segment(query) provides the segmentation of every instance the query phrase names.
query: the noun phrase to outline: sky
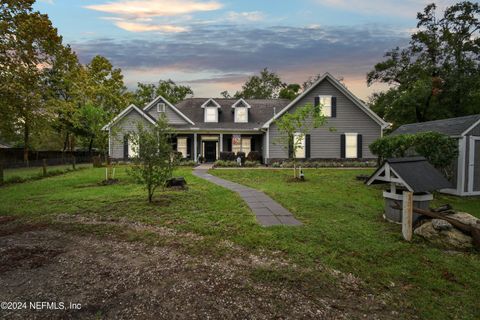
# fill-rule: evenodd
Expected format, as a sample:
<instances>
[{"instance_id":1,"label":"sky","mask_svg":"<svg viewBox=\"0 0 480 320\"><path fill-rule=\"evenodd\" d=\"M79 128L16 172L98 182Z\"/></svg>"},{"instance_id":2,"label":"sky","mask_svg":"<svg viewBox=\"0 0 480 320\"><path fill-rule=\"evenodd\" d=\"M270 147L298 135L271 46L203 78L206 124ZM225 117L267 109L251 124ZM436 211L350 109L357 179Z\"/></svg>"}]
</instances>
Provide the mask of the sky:
<instances>
[{"instance_id":1,"label":"sky","mask_svg":"<svg viewBox=\"0 0 480 320\"><path fill-rule=\"evenodd\" d=\"M377 85L367 88L366 75L388 50L398 46L405 46L416 25L416 13L422 10L429 1L410 0L248 0L38 0L34 8L48 15L66 43L71 45L82 63L87 63L96 55L104 55L117 67L122 69L127 87L135 89L137 82L154 83L161 79L171 79L178 83L191 86L196 97L218 97L222 91L227 90L232 93L240 89L246 79L266 67L280 75L283 81L290 83L302 83L310 77L327 71L343 81L348 88L360 98L366 100L373 92L383 90L385 86ZM454 2L441 0L436 2L442 8Z\"/></svg>"}]
</instances>

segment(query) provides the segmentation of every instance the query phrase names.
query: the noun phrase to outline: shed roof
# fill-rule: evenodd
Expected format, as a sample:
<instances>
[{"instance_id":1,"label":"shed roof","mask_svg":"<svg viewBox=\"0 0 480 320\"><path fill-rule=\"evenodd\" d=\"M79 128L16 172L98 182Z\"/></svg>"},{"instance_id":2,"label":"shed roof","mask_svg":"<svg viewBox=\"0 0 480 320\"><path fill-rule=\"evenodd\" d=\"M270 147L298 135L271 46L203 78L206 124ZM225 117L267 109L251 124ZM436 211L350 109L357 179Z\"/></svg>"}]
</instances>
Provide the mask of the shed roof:
<instances>
[{"instance_id":1,"label":"shed roof","mask_svg":"<svg viewBox=\"0 0 480 320\"><path fill-rule=\"evenodd\" d=\"M419 123L407 124L400 127L395 130L391 135L408 134L412 134L422 132L438 132L446 135L453 136L460 136L464 134L468 130L478 122L480 121L480 114L475 115L465 116L461 117L444 119Z\"/></svg>"},{"instance_id":2,"label":"shed roof","mask_svg":"<svg viewBox=\"0 0 480 320\"><path fill-rule=\"evenodd\" d=\"M383 179L382 173L385 171L387 166L391 169L396 177L402 181L409 190L413 192L428 192L436 190L444 189L453 187L451 183L434 167L423 157L410 157L406 158L397 158L387 159L381 167L377 169L367 182L367 184L384 183L389 183L388 179Z\"/></svg>"}]
</instances>

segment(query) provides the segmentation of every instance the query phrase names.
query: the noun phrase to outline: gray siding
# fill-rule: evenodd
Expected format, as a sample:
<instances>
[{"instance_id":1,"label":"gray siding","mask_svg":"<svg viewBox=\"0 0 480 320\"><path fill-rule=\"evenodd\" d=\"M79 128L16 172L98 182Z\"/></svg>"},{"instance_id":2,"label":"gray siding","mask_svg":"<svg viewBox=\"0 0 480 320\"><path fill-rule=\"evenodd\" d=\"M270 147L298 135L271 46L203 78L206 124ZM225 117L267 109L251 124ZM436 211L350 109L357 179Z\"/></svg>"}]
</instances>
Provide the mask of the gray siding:
<instances>
[{"instance_id":1,"label":"gray siding","mask_svg":"<svg viewBox=\"0 0 480 320\"><path fill-rule=\"evenodd\" d=\"M119 121L111 127L109 139L110 139L110 148L109 153L110 157L117 159L123 158L124 154L124 136L131 132L135 132L139 123L145 126L152 124L145 119L145 118L133 109L127 114Z\"/></svg>"},{"instance_id":2,"label":"gray siding","mask_svg":"<svg viewBox=\"0 0 480 320\"><path fill-rule=\"evenodd\" d=\"M165 114L168 120L168 123L178 125L187 124L189 123L183 119L180 115L167 104L166 103L165 110ZM161 100L160 100L152 106L145 112L155 119L158 119L161 113L157 112L157 103L161 103L163 101Z\"/></svg>"},{"instance_id":3,"label":"gray siding","mask_svg":"<svg viewBox=\"0 0 480 320\"><path fill-rule=\"evenodd\" d=\"M324 95L331 95L337 98L337 118L328 118L328 122L322 127L312 130L311 135L311 158L322 158L326 159L341 158L341 153L340 146L342 133L356 133L361 134L363 139L362 148L362 152L363 158L376 158L369 150L369 145L377 139L381 137L381 126L330 83L328 79L324 79L321 83L298 102L295 106L290 109L292 111L299 106L303 106L308 103L313 104L315 96ZM281 133L275 123L270 126L269 159L282 158L288 158L287 152L283 146L277 143Z\"/></svg>"}]
</instances>

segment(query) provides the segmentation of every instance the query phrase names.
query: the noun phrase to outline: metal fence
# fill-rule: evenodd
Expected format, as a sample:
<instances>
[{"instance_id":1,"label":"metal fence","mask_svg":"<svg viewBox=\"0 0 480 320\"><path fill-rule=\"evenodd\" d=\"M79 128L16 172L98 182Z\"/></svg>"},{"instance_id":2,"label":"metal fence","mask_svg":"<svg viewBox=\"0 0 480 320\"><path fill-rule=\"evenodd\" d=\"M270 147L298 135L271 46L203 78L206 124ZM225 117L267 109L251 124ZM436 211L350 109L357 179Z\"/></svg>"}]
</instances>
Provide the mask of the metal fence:
<instances>
[{"instance_id":1,"label":"metal fence","mask_svg":"<svg viewBox=\"0 0 480 320\"><path fill-rule=\"evenodd\" d=\"M11 148L9 149L0 149L0 162L4 168L17 168L36 167L43 166L45 160L48 166L64 165L76 163L91 163L93 157L98 155L97 153L82 151L69 152L55 151L29 151L29 161L23 161L23 149L19 148Z\"/></svg>"}]
</instances>

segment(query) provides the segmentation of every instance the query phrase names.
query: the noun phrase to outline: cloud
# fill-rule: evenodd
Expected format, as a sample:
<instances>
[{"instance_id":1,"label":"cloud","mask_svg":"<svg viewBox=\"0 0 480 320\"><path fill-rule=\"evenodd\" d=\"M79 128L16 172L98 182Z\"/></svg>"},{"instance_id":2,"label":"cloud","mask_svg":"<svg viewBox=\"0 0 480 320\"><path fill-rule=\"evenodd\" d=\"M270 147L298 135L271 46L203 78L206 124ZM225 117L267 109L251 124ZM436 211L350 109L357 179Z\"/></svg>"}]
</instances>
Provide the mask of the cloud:
<instances>
[{"instance_id":1,"label":"cloud","mask_svg":"<svg viewBox=\"0 0 480 320\"><path fill-rule=\"evenodd\" d=\"M260 21L264 19L264 14L258 11L246 12L234 12L232 11L227 13L227 21L238 22L248 21L253 22Z\"/></svg>"},{"instance_id":2,"label":"cloud","mask_svg":"<svg viewBox=\"0 0 480 320\"><path fill-rule=\"evenodd\" d=\"M223 5L216 1L204 2L189 0L150 0L136 1L124 0L122 1L116 1L103 4L85 6L89 9L111 14L134 18L163 17L182 15L197 12L219 10Z\"/></svg>"},{"instance_id":3,"label":"cloud","mask_svg":"<svg viewBox=\"0 0 480 320\"><path fill-rule=\"evenodd\" d=\"M53 5L54 4L54 0L40 0L40 2L48 3L49 4Z\"/></svg>"},{"instance_id":4,"label":"cloud","mask_svg":"<svg viewBox=\"0 0 480 320\"><path fill-rule=\"evenodd\" d=\"M250 75L266 67L281 74L287 82L302 82L310 76L328 71L336 75L355 80L358 85L375 63L381 60L387 49L407 44L409 37L405 32L400 33L384 26L366 25L347 27L317 26L311 27L273 27L253 28L242 25L190 25L190 32L167 34L161 38L139 39L127 40L101 39L72 43L72 47L77 51L83 63L87 62L96 54L104 55L116 65L135 77L131 82L170 78L187 83L191 80L194 87L202 85L202 92L207 92L208 88L217 93L223 91L221 85L232 87L234 83L240 84Z\"/></svg>"},{"instance_id":5,"label":"cloud","mask_svg":"<svg viewBox=\"0 0 480 320\"><path fill-rule=\"evenodd\" d=\"M414 18L417 12L422 11L426 5L432 2L431 0L404 0L400 1L394 0L371 0L367 1L363 0L315 0L318 4L331 7L338 8L342 10L354 11L362 14L375 15L380 15L401 16L410 18ZM448 0L439 0L435 2L439 8L445 8L448 4L452 4L456 1Z\"/></svg>"},{"instance_id":6,"label":"cloud","mask_svg":"<svg viewBox=\"0 0 480 320\"><path fill-rule=\"evenodd\" d=\"M166 33L173 33L184 32L188 30L187 28L178 26L170 25L158 25L138 23L125 21L116 21L115 23L118 27L127 31L134 32L147 32L156 31Z\"/></svg>"}]
</instances>

